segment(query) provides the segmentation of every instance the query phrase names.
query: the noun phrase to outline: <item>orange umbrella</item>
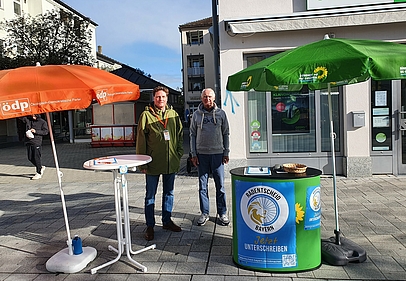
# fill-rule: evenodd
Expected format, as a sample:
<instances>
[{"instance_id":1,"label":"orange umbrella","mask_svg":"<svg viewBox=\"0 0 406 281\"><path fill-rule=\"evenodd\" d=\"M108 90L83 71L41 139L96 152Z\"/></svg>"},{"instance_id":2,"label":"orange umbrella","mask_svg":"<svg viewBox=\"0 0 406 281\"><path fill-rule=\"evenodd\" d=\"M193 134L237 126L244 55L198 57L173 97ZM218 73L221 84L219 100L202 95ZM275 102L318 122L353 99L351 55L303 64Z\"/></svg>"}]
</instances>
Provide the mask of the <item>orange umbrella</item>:
<instances>
[{"instance_id":1,"label":"orange umbrella","mask_svg":"<svg viewBox=\"0 0 406 281\"><path fill-rule=\"evenodd\" d=\"M53 260L64 264L62 271L69 273L80 271L96 256L96 250L90 247L83 248L83 254L73 257L72 244L65 201L61 181L62 173L60 172L50 119L49 112L88 108L94 99L101 105L116 102L135 100L139 99L140 93L139 86L114 74L92 67L80 65L52 65L40 66L31 67L23 67L0 71L0 120L35 114L46 113L59 185L68 240L68 251L62 250L54 256Z\"/></svg>"},{"instance_id":2,"label":"orange umbrella","mask_svg":"<svg viewBox=\"0 0 406 281\"><path fill-rule=\"evenodd\" d=\"M79 65L48 65L44 66L30 66L0 71L0 119L6 119L28 115L59 111L88 108L92 101L95 100L101 105L116 102L132 100L138 100L140 93L139 86L120 77L103 70L87 66Z\"/></svg>"}]
</instances>

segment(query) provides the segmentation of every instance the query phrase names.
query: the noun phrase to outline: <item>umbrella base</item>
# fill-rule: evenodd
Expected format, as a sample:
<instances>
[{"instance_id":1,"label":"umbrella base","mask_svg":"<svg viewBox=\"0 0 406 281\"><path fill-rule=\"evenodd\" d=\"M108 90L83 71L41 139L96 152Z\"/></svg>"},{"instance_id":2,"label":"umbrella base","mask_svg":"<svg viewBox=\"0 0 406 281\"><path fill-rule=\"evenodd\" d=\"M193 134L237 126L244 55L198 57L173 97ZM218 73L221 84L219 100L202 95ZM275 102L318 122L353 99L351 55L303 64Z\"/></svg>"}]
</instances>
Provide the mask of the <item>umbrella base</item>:
<instances>
[{"instance_id":1,"label":"umbrella base","mask_svg":"<svg viewBox=\"0 0 406 281\"><path fill-rule=\"evenodd\" d=\"M360 263L365 261L367 257L366 251L357 244L343 237L340 237L340 244L336 244L336 237L331 237L328 239L322 239L322 244L321 248L322 254L322 260L327 263L331 265L335 265L339 266L346 265L350 262L358 262Z\"/></svg>"},{"instance_id":2,"label":"umbrella base","mask_svg":"<svg viewBox=\"0 0 406 281\"><path fill-rule=\"evenodd\" d=\"M50 258L46 263L46 269L51 272L64 273L75 273L80 271L86 267L90 262L94 260L97 254L96 248L88 247L83 247L83 253L78 255L69 255L69 248L63 249Z\"/></svg>"}]
</instances>

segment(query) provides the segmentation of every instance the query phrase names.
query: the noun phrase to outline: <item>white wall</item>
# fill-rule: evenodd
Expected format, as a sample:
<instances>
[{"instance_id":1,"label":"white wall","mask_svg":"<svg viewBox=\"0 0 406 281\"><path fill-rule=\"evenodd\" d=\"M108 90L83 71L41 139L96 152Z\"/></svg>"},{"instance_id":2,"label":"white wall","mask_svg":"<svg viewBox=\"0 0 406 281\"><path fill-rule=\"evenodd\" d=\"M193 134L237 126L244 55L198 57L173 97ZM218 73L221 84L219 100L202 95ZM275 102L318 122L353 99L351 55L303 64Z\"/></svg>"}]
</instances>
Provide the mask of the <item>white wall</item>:
<instances>
[{"instance_id":1,"label":"white wall","mask_svg":"<svg viewBox=\"0 0 406 281\"><path fill-rule=\"evenodd\" d=\"M226 111L230 126L230 157L234 159L246 159L246 149L247 145L246 140L246 133L247 131L245 117L246 117L245 108L245 92L236 92L228 93L228 98L225 88L225 84L223 84L226 78L221 80L222 98L221 96L222 104L222 109ZM220 73L228 73L229 69L237 69L237 71L243 68L242 61L241 52L236 50L231 50L227 51L224 51L221 55L222 60L227 61L227 63L220 62L221 67L220 69ZM232 111L234 104L234 114Z\"/></svg>"},{"instance_id":2,"label":"white wall","mask_svg":"<svg viewBox=\"0 0 406 281\"><path fill-rule=\"evenodd\" d=\"M293 0L244 0L246 1L238 0L220 0L219 3L219 10L220 22L222 19L239 18L269 17L269 15L284 14L289 14L293 12Z\"/></svg>"},{"instance_id":3,"label":"white wall","mask_svg":"<svg viewBox=\"0 0 406 281\"><path fill-rule=\"evenodd\" d=\"M370 130L370 102L371 104L370 95L370 81L366 82L345 86L343 107L344 133L345 146L344 147L344 155L354 157L369 157L371 149ZM353 128L352 113L354 111L361 111L365 112L365 127Z\"/></svg>"}]
</instances>

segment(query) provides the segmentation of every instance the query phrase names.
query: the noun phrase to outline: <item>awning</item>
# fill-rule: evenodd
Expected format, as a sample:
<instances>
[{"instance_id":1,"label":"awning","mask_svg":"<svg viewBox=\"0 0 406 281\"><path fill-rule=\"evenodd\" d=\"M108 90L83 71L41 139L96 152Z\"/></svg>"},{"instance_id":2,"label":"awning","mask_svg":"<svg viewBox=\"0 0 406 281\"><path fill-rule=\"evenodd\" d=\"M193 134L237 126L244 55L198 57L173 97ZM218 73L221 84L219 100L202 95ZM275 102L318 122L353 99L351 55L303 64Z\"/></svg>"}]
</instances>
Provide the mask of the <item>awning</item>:
<instances>
[{"instance_id":1,"label":"awning","mask_svg":"<svg viewBox=\"0 0 406 281\"><path fill-rule=\"evenodd\" d=\"M252 33L264 32L285 31L295 30L314 29L351 26L371 25L391 23L406 23L406 7L402 7L396 6L398 8L374 10L370 9L367 11L349 11L347 10L339 12L331 10L325 11L322 13L318 12L294 14L290 16L279 16L257 19L225 20L227 31L235 34Z\"/></svg>"}]
</instances>

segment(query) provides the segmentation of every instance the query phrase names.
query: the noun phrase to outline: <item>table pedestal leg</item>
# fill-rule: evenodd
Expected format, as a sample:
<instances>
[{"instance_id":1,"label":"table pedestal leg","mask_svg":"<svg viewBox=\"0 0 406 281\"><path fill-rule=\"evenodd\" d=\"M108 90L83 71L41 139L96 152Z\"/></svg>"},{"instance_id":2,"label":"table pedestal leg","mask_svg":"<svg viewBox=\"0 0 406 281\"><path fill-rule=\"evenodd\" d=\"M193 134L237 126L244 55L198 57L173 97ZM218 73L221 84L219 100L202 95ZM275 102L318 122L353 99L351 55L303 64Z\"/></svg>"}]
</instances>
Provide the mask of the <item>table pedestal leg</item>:
<instances>
[{"instance_id":1,"label":"table pedestal leg","mask_svg":"<svg viewBox=\"0 0 406 281\"><path fill-rule=\"evenodd\" d=\"M131 254L133 255L141 253L147 250L156 248L155 244L152 245L137 251L133 251L131 247L131 241L129 212L128 197L127 182L125 172L119 175L117 170L114 170L113 173L114 180L115 198L116 220L117 232L117 239L118 245L117 249L110 245L108 247L109 250L118 253L117 257L113 260L92 269L91 268L91 273L94 274L100 269L110 265L118 261L121 257L125 248L128 259L131 262L143 272L147 272L147 267L139 263L132 258ZM123 230L123 223L124 225L124 233ZM121 193L121 187L122 189L122 196ZM121 205L121 199L123 204Z\"/></svg>"}]
</instances>

